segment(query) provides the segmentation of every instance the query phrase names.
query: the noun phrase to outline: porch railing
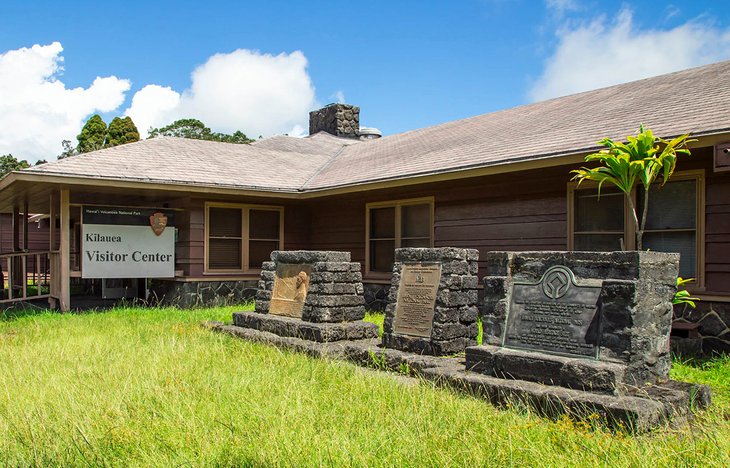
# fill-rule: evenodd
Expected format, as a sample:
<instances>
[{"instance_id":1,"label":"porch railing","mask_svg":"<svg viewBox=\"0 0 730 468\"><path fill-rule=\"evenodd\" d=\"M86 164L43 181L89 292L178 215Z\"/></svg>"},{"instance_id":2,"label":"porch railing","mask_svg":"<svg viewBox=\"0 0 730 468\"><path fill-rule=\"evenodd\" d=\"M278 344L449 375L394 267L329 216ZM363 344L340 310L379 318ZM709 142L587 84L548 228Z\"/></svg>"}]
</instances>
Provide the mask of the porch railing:
<instances>
[{"instance_id":1,"label":"porch railing","mask_svg":"<svg viewBox=\"0 0 730 468\"><path fill-rule=\"evenodd\" d=\"M20 252L0 254L0 275L2 279L2 293L0 297L0 303L15 302L52 297L59 297L59 288L60 268L59 253L54 251L39 251L37 252Z\"/></svg>"}]
</instances>

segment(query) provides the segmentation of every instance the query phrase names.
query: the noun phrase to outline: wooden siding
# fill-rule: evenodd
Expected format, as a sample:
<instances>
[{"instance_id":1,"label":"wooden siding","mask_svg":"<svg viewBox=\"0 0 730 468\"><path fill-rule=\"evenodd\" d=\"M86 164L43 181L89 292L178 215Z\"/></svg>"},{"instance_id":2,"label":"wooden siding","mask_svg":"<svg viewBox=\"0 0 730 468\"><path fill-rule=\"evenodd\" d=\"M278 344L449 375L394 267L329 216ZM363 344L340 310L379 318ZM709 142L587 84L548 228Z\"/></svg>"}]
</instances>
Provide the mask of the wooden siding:
<instances>
[{"instance_id":1,"label":"wooden siding","mask_svg":"<svg viewBox=\"0 0 730 468\"><path fill-rule=\"evenodd\" d=\"M365 263L366 203L431 196L435 198L434 245L478 248L482 256L490 250L563 250L567 248L567 187L572 167L563 166L553 168L469 179L363 192L304 201L284 202L273 199L229 198L223 201L284 206L284 245L287 250L305 249L350 251L355 262ZM694 149L692 159L681 161L677 170L704 169L706 184L705 252L706 256L706 294L730 295L730 173L713 173L711 148ZM177 206L186 209L176 215L176 224L180 230L177 251L178 269L183 269L185 277L202 277L204 268L204 203L209 199L189 199ZM481 264L479 276L488 274Z\"/></svg>"}]
</instances>

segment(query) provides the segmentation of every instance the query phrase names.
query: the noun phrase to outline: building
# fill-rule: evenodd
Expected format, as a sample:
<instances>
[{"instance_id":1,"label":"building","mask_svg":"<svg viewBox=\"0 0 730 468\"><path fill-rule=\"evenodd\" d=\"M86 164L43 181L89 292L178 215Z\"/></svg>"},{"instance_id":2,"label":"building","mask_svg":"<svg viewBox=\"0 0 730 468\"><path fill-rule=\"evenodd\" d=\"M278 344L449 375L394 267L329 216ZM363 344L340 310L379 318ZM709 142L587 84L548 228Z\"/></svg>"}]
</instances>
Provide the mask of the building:
<instances>
[{"instance_id":1,"label":"building","mask_svg":"<svg viewBox=\"0 0 730 468\"><path fill-rule=\"evenodd\" d=\"M309 138L278 136L243 145L161 137L89 153L12 173L0 182L0 213L42 213L61 220L50 232L50 254L57 269L49 296L64 308L70 307L69 278L83 277L81 210L88 206L146 208L175 218L174 277L150 280L148 290L167 301L203 302L217 295L237 295L256 284L259 266L276 249L347 250L360 263L372 306L385 296L378 290L388 284L394 249L403 246L460 246L478 248L482 253L494 250L613 250L634 248L634 237L623 197L605 191L599 200L593 187L574 187L569 172L581 164L585 155L598 149L596 142L607 136L618 140L635 133L642 122L664 138L692 132L692 157L680 159L673 181L652 193L645 244L649 249L681 252L681 275L697 279L691 290L703 300L701 307L684 318L700 322L706 348L730 350L730 61L523 106L381 138L359 139L359 108L336 104L311 113Z\"/></svg>"}]
</instances>

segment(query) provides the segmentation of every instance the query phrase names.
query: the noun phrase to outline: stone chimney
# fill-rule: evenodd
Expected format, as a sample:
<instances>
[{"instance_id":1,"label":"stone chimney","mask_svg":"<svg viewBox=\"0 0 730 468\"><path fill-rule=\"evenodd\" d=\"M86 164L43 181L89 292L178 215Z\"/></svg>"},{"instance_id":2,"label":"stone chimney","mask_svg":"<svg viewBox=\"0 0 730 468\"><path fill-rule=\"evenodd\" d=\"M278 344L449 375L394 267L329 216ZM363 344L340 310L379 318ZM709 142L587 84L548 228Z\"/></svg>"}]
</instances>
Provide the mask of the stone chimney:
<instances>
[{"instance_id":1,"label":"stone chimney","mask_svg":"<svg viewBox=\"0 0 730 468\"><path fill-rule=\"evenodd\" d=\"M330 104L321 109L310 112L309 129L309 134L312 135L318 132L323 131L339 137L358 138L360 129L359 124L359 107L347 104Z\"/></svg>"}]
</instances>

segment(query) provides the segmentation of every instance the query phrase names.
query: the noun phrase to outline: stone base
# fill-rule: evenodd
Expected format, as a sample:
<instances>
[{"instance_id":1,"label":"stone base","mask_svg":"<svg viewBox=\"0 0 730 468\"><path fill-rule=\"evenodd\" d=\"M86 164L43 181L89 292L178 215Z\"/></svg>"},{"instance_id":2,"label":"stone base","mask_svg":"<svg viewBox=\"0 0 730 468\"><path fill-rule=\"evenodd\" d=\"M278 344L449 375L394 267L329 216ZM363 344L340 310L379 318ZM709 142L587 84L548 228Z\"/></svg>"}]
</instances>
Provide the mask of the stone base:
<instances>
[{"instance_id":1,"label":"stone base","mask_svg":"<svg viewBox=\"0 0 730 468\"><path fill-rule=\"evenodd\" d=\"M393 333L384 333L382 338L383 346L389 348L417 354L424 354L438 356L450 355L460 353L464 351L465 347L476 345L476 340L460 337L444 340L436 340L410 336Z\"/></svg>"},{"instance_id":2,"label":"stone base","mask_svg":"<svg viewBox=\"0 0 730 468\"><path fill-rule=\"evenodd\" d=\"M488 376L473 372L443 368L433 368L423 370L423 377L441 383L485 399L496 405L527 406L544 417L557 418L565 414L573 419L590 421L615 429L633 432L642 432L669 425L675 427L685 423L692 417L692 410L707 408L711 402L708 386L669 381L666 384L648 387L642 392L631 395L618 396L553 386L521 380L513 380Z\"/></svg>"},{"instance_id":3,"label":"stone base","mask_svg":"<svg viewBox=\"0 0 730 468\"><path fill-rule=\"evenodd\" d=\"M670 341L671 350L672 354L684 357L697 357L702 355L703 349L702 351L703 339L701 338L695 338L671 336Z\"/></svg>"},{"instance_id":4,"label":"stone base","mask_svg":"<svg viewBox=\"0 0 730 468\"><path fill-rule=\"evenodd\" d=\"M378 325L362 321L331 323L319 323L307 322L296 318L250 312L239 312L233 314L233 322L235 326L267 332L283 337L293 337L316 342L333 342L345 340L357 340L378 338Z\"/></svg>"},{"instance_id":5,"label":"stone base","mask_svg":"<svg viewBox=\"0 0 730 468\"><path fill-rule=\"evenodd\" d=\"M596 392L616 394L625 384L626 365L586 359L565 357L488 345L470 347L466 349L466 369L483 374L502 378L527 380L545 384Z\"/></svg>"},{"instance_id":6,"label":"stone base","mask_svg":"<svg viewBox=\"0 0 730 468\"><path fill-rule=\"evenodd\" d=\"M183 308L214 307L240 304L253 300L256 294L257 282L249 280L231 281L197 281L187 282L170 279L150 279L149 284L149 292L148 301L161 306L170 306Z\"/></svg>"},{"instance_id":7,"label":"stone base","mask_svg":"<svg viewBox=\"0 0 730 468\"><path fill-rule=\"evenodd\" d=\"M710 392L707 386L670 381L665 384L648 387L629 395L619 396L540 384L535 382L494 377L464 370L464 359L455 357L449 358L421 355L380 347L378 339L346 340L331 342L316 342L294 337L281 336L265 331L213 322L204 325L215 331L229 334L250 341L269 344L285 349L302 352L314 357L348 360L363 366L415 376L468 393L500 406L526 405L544 417L557 418L565 414L574 419L587 420L616 429L634 432L641 432L669 425L679 425L691 417L693 409L702 409L710 405Z\"/></svg>"}]
</instances>

